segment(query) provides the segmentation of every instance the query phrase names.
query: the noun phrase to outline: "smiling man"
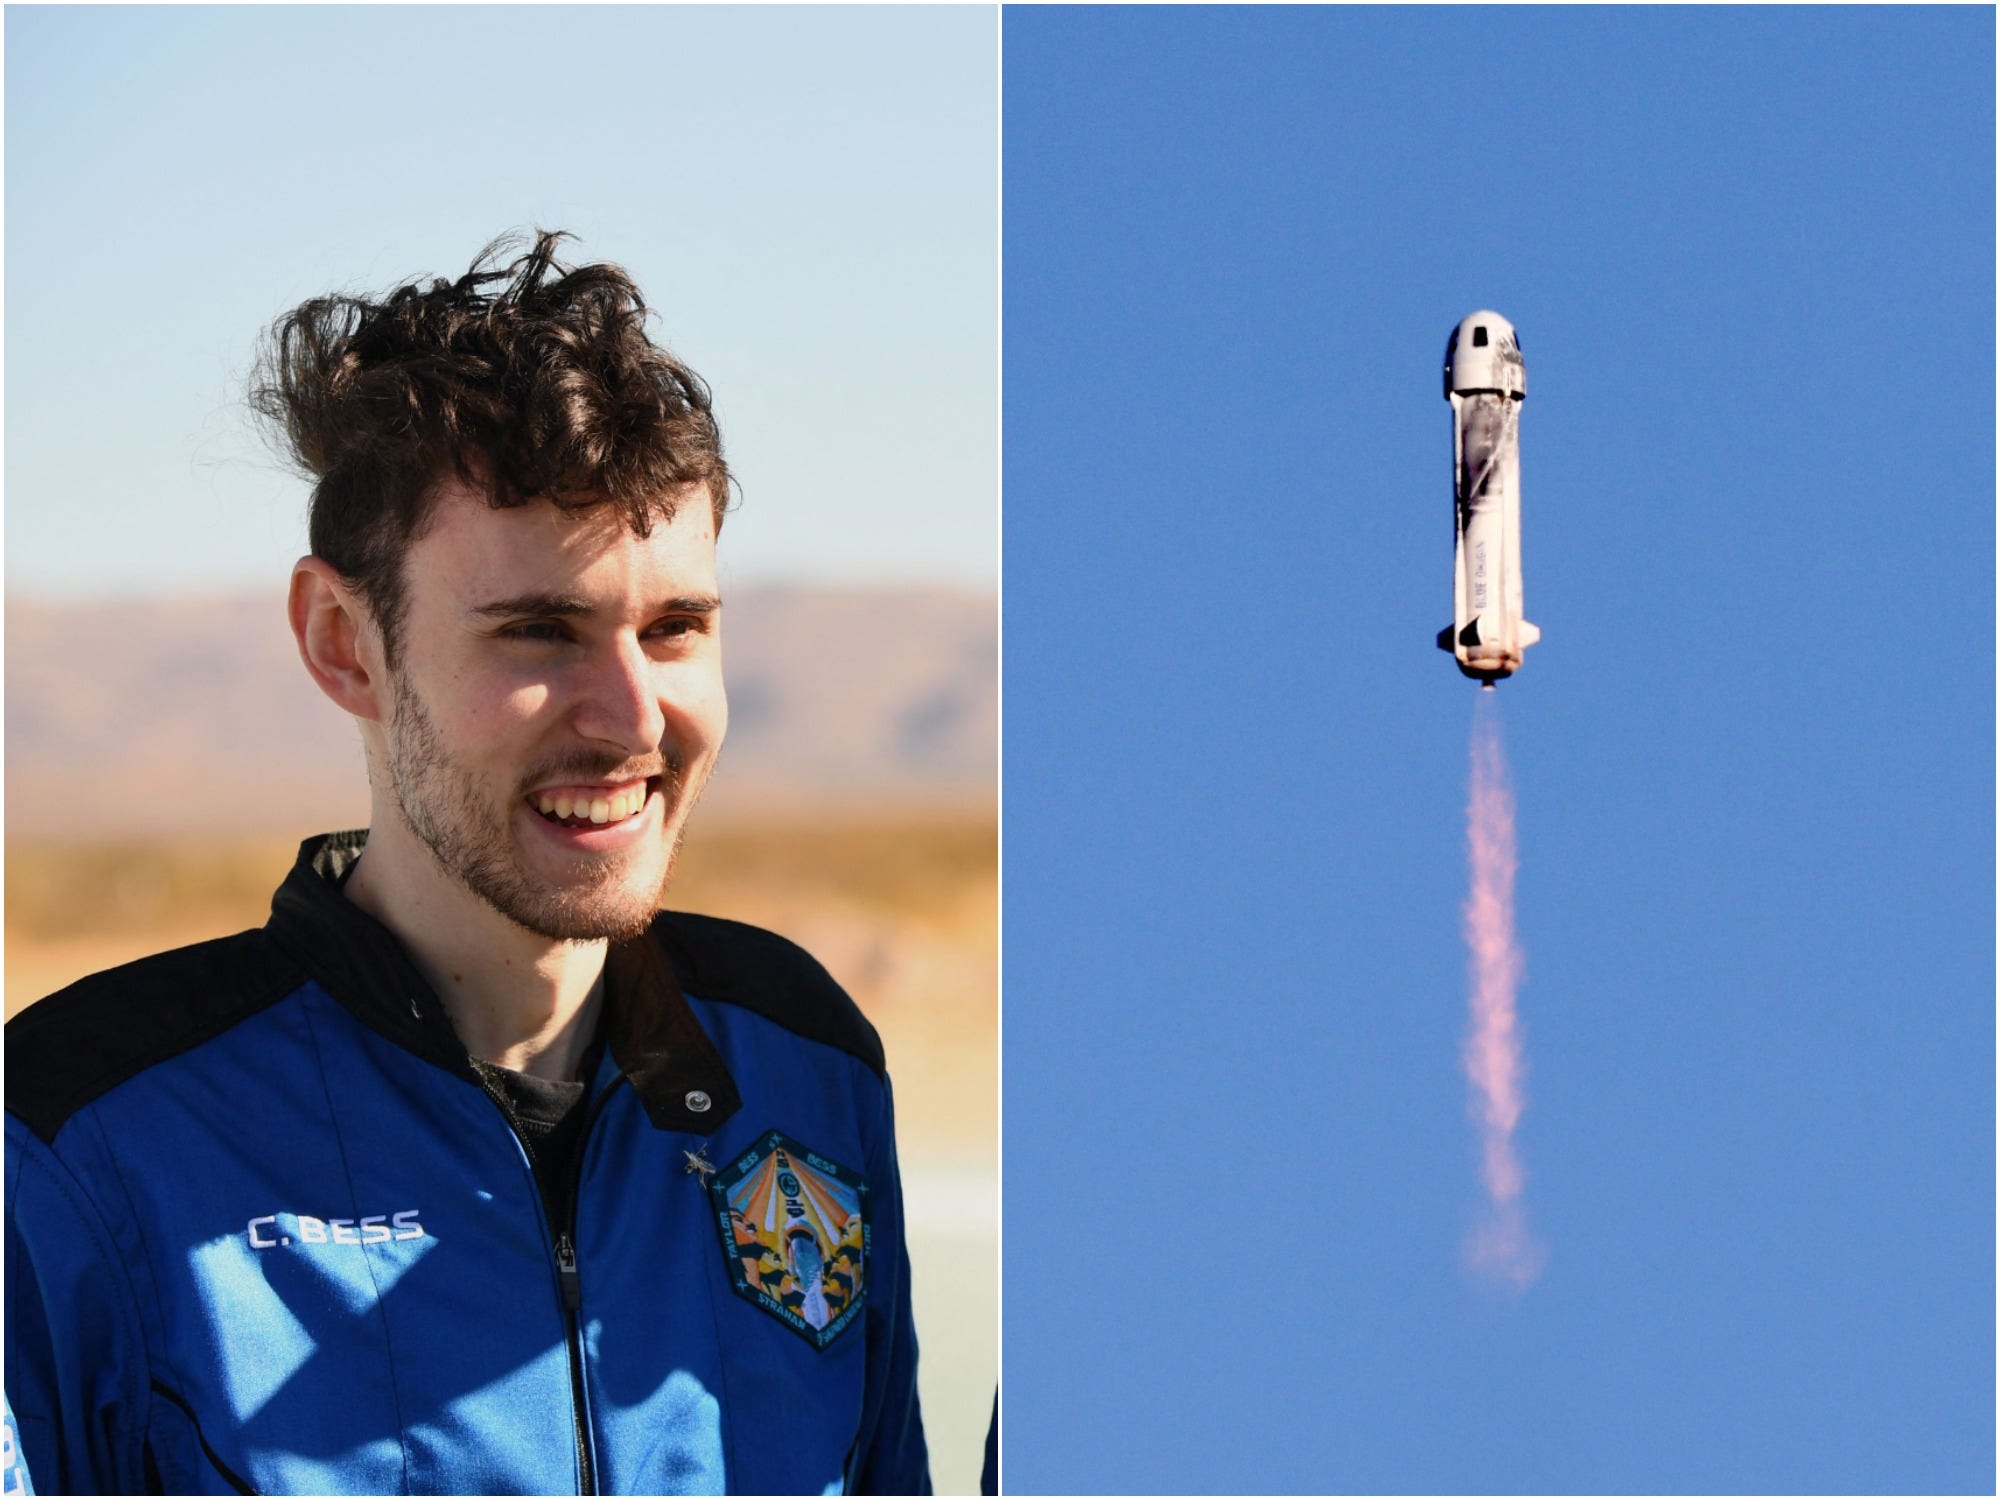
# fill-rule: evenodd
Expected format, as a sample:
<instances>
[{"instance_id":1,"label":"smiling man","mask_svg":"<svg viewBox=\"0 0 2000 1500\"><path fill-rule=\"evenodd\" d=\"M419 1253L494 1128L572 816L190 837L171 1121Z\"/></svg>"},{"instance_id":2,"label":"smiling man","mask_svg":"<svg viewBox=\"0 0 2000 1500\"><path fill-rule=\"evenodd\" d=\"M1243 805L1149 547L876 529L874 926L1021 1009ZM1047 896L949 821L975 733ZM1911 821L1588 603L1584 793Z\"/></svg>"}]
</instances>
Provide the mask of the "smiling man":
<instances>
[{"instance_id":1,"label":"smiling man","mask_svg":"<svg viewBox=\"0 0 2000 1500\"><path fill-rule=\"evenodd\" d=\"M680 838L727 727L715 548L729 483L706 387L644 333L644 303L616 266L564 267L545 234L507 266L488 253L460 280L305 303L275 327L253 399L314 478L310 554L294 570L288 612L306 670L360 728L373 803L370 831L309 839L262 928L97 975L32 1007L7 1027L6 1380L14 1450L45 1492L520 1493L927 1493L889 1087L876 1034L816 962L778 937L736 923L659 911Z\"/></svg>"}]
</instances>

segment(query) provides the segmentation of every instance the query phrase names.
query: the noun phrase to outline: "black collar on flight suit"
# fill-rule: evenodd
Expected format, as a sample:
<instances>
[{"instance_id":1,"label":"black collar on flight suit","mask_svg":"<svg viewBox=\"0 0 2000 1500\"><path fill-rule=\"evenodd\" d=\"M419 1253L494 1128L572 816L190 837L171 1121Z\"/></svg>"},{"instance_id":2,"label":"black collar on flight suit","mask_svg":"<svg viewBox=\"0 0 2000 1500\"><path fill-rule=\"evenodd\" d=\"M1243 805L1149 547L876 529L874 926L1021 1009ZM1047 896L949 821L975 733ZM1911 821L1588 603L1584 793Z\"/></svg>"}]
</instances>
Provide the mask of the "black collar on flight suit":
<instances>
[{"instance_id":1,"label":"black collar on flight suit","mask_svg":"<svg viewBox=\"0 0 2000 1500\"><path fill-rule=\"evenodd\" d=\"M341 894L341 885L360 857L367 838L366 830L318 836L302 843L295 865L275 894L266 932L275 943L299 960L348 1011L391 1042L478 1086L480 1079L443 1006L393 932ZM721 1056L693 1013L655 933L609 947L605 969L603 1034L622 1075L631 1083L652 1125L663 1130L710 1135L740 1107L740 1094Z\"/></svg>"}]
</instances>

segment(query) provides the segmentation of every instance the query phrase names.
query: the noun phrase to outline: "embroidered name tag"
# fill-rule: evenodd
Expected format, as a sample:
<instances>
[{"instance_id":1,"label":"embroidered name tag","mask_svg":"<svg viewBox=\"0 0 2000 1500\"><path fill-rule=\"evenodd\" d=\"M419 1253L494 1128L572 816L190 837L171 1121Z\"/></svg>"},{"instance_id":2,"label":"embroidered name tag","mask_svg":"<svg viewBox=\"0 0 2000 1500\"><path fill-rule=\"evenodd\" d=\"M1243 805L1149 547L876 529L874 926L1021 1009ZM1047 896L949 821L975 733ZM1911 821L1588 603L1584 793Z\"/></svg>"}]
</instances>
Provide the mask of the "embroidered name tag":
<instances>
[{"instance_id":1,"label":"embroidered name tag","mask_svg":"<svg viewBox=\"0 0 2000 1500\"><path fill-rule=\"evenodd\" d=\"M725 1256L735 1290L821 1349L847 1328L864 1302L869 1248L868 1187L862 1176L773 1130L716 1175L709 1186Z\"/></svg>"}]
</instances>

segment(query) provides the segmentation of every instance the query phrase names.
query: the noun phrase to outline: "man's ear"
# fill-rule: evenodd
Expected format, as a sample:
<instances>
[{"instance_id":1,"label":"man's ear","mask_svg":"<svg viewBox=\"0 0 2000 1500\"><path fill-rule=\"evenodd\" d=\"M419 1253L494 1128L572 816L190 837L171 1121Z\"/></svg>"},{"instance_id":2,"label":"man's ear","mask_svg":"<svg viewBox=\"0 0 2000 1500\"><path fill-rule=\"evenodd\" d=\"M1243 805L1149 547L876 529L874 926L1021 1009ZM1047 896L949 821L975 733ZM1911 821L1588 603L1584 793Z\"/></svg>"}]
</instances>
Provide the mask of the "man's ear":
<instances>
[{"instance_id":1,"label":"man's ear","mask_svg":"<svg viewBox=\"0 0 2000 1500\"><path fill-rule=\"evenodd\" d=\"M319 687L336 705L357 718L384 723L389 716L388 686L378 638L364 602L348 587L336 569L320 557L309 555L295 563L288 600L288 617L305 667Z\"/></svg>"}]
</instances>

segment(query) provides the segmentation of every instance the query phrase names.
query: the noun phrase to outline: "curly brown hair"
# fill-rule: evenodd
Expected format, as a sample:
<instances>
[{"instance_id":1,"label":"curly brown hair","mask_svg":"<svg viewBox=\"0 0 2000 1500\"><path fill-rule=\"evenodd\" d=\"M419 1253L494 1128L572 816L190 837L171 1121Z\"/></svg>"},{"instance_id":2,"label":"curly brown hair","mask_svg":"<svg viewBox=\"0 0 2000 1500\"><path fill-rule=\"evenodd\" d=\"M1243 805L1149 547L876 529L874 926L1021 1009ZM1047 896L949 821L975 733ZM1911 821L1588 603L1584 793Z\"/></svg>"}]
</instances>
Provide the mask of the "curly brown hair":
<instances>
[{"instance_id":1,"label":"curly brown hair","mask_svg":"<svg viewBox=\"0 0 2000 1500\"><path fill-rule=\"evenodd\" d=\"M537 231L531 247L503 266L498 259L520 242L506 236L487 246L457 282L409 280L379 299L337 294L310 299L274 323L260 348L249 404L314 483L309 521L310 550L337 568L368 604L393 667L405 603L402 558L429 521L439 484L455 474L500 509L543 498L568 511L612 504L640 537L672 513L689 486L705 486L719 530L731 483L708 388L694 372L645 335L646 306L627 273L612 263L573 267L555 259L562 232Z\"/></svg>"}]
</instances>

